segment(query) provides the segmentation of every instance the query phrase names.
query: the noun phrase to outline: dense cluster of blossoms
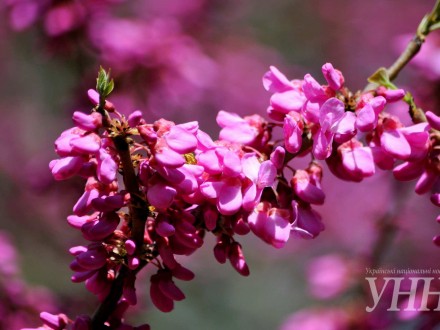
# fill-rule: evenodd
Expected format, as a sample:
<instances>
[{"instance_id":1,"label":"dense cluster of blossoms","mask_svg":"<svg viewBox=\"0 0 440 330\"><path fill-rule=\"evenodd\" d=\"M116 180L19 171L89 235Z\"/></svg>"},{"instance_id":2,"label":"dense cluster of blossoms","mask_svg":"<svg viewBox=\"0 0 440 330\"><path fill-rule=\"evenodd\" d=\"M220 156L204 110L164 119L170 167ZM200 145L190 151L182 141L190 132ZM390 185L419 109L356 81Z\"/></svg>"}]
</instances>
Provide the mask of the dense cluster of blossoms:
<instances>
[{"instance_id":1,"label":"dense cluster of blossoms","mask_svg":"<svg viewBox=\"0 0 440 330\"><path fill-rule=\"evenodd\" d=\"M291 235L306 239L316 237L324 228L321 217L311 206L324 204L325 195L321 183L323 169L318 161L325 160L332 173L343 180L360 181L374 174L376 167L393 171L398 180L420 178L415 189L419 193L430 191L439 176L438 132L440 120L434 113L427 113L427 121L404 127L398 118L383 112L387 103L399 101L405 96L404 90L379 87L362 92L352 93L345 87L343 74L328 63L321 68L327 84L321 85L309 73L301 80L290 81L274 66L263 76L263 86L272 94L267 112L274 122L270 123L258 115L244 117L224 111L218 113L217 122L221 128L219 139L215 141L194 122L179 124L163 119L150 123L138 110L125 117L106 98L113 88L113 83L102 69L98 78L97 91L89 90L88 95L94 106L91 115L76 111L73 115L74 127L63 132L55 142L55 149L60 158L49 163L52 174L58 181L77 176L87 179L84 192L73 208L73 215L68 217L68 223L80 231L89 244L70 248L75 259L70 266L74 273L72 281L85 283L88 290L97 295L103 306L115 299L113 308L97 312L93 318L82 316L73 321L62 315L43 314L42 319L51 329L88 329L102 322L114 329L148 329L147 325L135 328L123 323L123 312L137 302L135 285L137 272L147 265L157 267L157 273L151 276L150 297L155 306L163 312L172 311L175 302L184 299L184 293L176 286L174 279L191 280L195 275L176 260L175 255L189 255L201 247L206 233L211 232L217 239L213 254L219 263L228 261L243 276L250 274L237 236L251 232L276 248L283 247ZM305 169L293 169L289 163L293 158L310 154L310 164ZM282 144L272 140L272 130L282 127L283 139ZM433 193L432 201L438 205L439 193Z\"/></svg>"}]
</instances>

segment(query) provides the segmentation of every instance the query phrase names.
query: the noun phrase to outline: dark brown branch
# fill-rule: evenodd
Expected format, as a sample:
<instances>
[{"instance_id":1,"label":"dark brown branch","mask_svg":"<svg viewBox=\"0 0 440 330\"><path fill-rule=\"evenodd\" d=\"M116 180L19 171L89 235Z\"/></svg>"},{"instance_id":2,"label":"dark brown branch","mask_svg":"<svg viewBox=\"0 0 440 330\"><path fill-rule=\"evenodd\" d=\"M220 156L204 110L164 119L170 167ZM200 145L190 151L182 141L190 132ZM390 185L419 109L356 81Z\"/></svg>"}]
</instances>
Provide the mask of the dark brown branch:
<instances>
[{"instance_id":1,"label":"dark brown branch","mask_svg":"<svg viewBox=\"0 0 440 330\"><path fill-rule=\"evenodd\" d=\"M112 139L117 150L122 168L122 173L125 189L130 195L130 201L128 206L131 229L131 237L136 244L136 249L138 253L142 253L143 249L145 225L149 212L148 204L141 196L137 176L134 169L130 152L130 147L126 137L122 135L118 135ZM125 278L131 274L135 274L148 263L144 262L135 270L129 270L126 266L122 266L117 278L113 281L110 292L95 312L92 319L92 329L108 329L104 324L115 309L122 295L124 282ZM107 119L106 113L102 106L98 106L98 111ZM108 119L104 123L106 129L111 128Z\"/></svg>"}]
</instances>

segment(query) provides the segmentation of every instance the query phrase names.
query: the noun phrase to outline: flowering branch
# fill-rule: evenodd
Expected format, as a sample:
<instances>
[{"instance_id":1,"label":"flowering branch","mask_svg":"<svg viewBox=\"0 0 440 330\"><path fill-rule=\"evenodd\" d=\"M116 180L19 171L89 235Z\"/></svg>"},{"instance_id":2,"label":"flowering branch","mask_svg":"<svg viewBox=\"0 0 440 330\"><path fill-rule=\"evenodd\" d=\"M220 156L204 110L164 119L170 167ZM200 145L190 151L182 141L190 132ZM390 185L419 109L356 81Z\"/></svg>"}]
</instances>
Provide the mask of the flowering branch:
<instances>
[{"instance_id":1,"label":"flowering branch","mask_svg":"<svg viewBox=\"0 0 440 330\"><path fill-rule=\"evenodd\" d=\"M97 111L104 119L103 126L112 138L114 145L119 156L122 172L123 181L126 191L130 194L130 199L128 205L131 230L131 237L135 244L137 253L143 253L145 226L146 220L149 215L149 205L142 197L130 152L130 141L126 131L118 129L108 121L109 117L106 110L106 98L112 91L114 87L113 79L110 80L110 74L101 67L97 79L97 89L99 96L99 103L97 107ZM131 270L123 266L115 281L113 281L110 292L95 313L91 321L93 328L100 329L104 323L115 310L123 292L123 286L125 278L131 273L135 274L148 263L144 262L135 270ZM113 108L107 102L107 108Z\"/></svg>"},{"instance_id":2,"label":"flowering branch","mask_svg":"<svg viewBox=\"0 0 440 330\"><path fill-rule=\"evenodd\" d=\"M372 88L352 93L346 85L344 75L328 62L321 67L326 84L321 84L307 73L302 80L290 80L274 66L263 77L263 87L272 94L267 112L273 123L269 123L259 115L241 116L221 110L216 119L221 129L218 140L214 140L194 122L177 124L162 118L150 124L138 110L126 117L118 113L107 98L115 86L109 74L101 69L98 75L96 90L89 91L89 96L95 107L91 114L75 112L73 118L75 126L63 132L55 143L55 150L61 158L51 161L50 166L54 179L61 180L77 175L87 179L84 193L73 208L74 215L68 217L69 224L80 231L90 243L86 246L77 246L69 249L75 259L71 264L73 282L86 282L86 286L102 303L92 318L79 316L74 322L58 315L57 321L45 320L54 329L64 330L67 323L73 324L73 329L149 329L148 325L133 327L124 323L123 314L128 307L137 303L135 284L137 272L150 263L157 267L157 273L150 277L150 296L154 305L163 312L172 311L175 302L186 298L173 279L191 280L195 275L176 260L176 255L190 255L203 245L206 232L215 236L214 256L219 263L229 261L234 269L244 277L250 274L238 236L252 233L276 248L282 248L291 237L313 239L324 230L323 218L312 208L325 202L325 193L321 184L323 172L321 160L338 179L359 182L375 174L376 168L392 171L396 179L405 181L418 178L416 193L429 193L439 176L438 141L430 137L440 128L440 118L427 113L427 121L405 127L400 120L385 111L387 104L404 99L409 102L403 90L391 83L388 70L382 69L370 78ZM385 216L372 256L372 263L377 265L396 228L392 216ZM425 18L426 24L419 29L422 36L437 27L439 0L433 12ZM305 168L293 168L290 163L293 158L308 155L311 159ZM283 141L272 141L272 130L282 127ZM394 78L404 65L400 64L391 73ZM118 171L122 176L123 186L119 188ZM435 193L433 202L440 204Z\"/></svg>"}]
</instances>

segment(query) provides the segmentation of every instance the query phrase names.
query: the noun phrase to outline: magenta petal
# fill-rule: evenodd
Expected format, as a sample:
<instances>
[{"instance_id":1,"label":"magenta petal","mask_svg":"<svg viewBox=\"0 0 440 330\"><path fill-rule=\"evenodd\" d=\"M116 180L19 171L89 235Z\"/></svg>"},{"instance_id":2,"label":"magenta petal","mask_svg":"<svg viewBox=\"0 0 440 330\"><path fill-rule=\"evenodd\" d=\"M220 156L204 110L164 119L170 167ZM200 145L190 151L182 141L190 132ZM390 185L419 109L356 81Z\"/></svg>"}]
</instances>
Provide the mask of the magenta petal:
<instances>
[{"instance_id":1,"label":"magenta petal","mask_svg":"<svg viewBox=\"0 0 440 330\"><path fill-rule=\"evenodd\" d=\"M240 244L238 242L234 242L230 245L228 257L232 266L234 267L237 272L243 276L247 276L250 274L249 269L244 257Z\"/></svg>"},{"instance_id":2,"label":"magenta petal","mask_svg":"<svg viewBox=\"0 0 440 330\"><path fill-rule=\"evenodd\" d=\"M125 248L127 252L128 255L133 255L135 253L136 249L136 245L134 241L130 239L129 239L125 241Z\"/></svg>"},{"instance_id":3,"label":"magenta petal","mask_svg":"<svg viewBox=\"0 0 440 330\"><path fill-rule=\"evenodd\" d=\"M304 208L298 207L298 213L297 217L292 226L292 230L302 238L309 239L314 238L325 228L318 213L310 208Z\"/></svg>"},{"instance_id":4,"label":"magenta petal","mask_svg":"<svg viewBox=\"0 0 440 330\"><path fill-rule=\"evenodd\" d=\"M69 249L69 253L74 256L76 256L82 253L87 251L88 250L87 247L83 246L74 246Z\"/></svg>"},{"instance_id":5,"label":"magenta petal","mask_svg":"<svg viewBox=\"0 0 440 330\"><path fill-rule=\"evenodd\" d=\"M218 155L217 154L215 149L205 151L197 156L197 164L203 166L206 172L213 175L222 173L222 168L220 164Z\"/></svg>"},{"instance_id":6,"label":"magenta petal","mask_svg":"<svg viewBox=\"0 0 440 330\"><path fill-rule=\"evenodd\" d=\"M195 276L193 272L179 264L176 267L171 270L173 276L178 279L186 281L188 281L192 280Z\"/></svg>"},{"instance_id":7,"label":"magenta petal","mask_svg":"<svg viewBox=\"0 0 440 330\"><path fill-rule=\"evenodd\" d=\"M153 303L160 311L165 312L169 312L174 309L174 304L173 300L166 296L162 291L159 286L160 281L158 280L153 280L154 274L151 279L150 292L150 296Z\"/></svg>"},{"instance_id":8,"label":"magenta petal","mask_svg":"<svg viewBox=\"0 0 440 330\"><path fill-rule=\"evenodd\" d=\"M343 86L344 82L344 78L340 72L333 67L331 63L327 63L322 66L322 72L325 78L328 83L329 87L333 89L334 90L338 90Z\"/></svg>"},{"instance_id":9,"label":"magenta petal","mask_svg":"<svg viewBox=\"0 0 440 330\"><path fill-rule=\"evenodd\" d=\"M221 190L225 182L221 181L206 181L200 185L200 190L203 195L208 198L218 198L220 195Z\"/></svg>"},{"instance_id":10,"label":"magenta petal","mask_svg":"<svg viewBox=\"0 0 440 330\"><path fill-rule=\"evenodd\" d=\"M243 189L242 206L245 211L252 211L257 203L258 203L261 197L262 189L257 189L257 185L253 183L251 183Z\"/></svg>"},{"instance_id":11,"label":"magenta petal","mask_svg":"<svg viewBox=\"0 0 440 330\"><path fill-rule=\"evenodd\" d=\"M370 144L370 148L372 152L374 160L374 161L379 168L385 170L392 170L394 165L395 160L393 156L389 154L380 147Z\"/></svg>"},{"instance_id":12,"label":"magenta petal","mask_svg":"<svg viewBox=\"0 0 440 330\"><path fill-rule=\"evenodd\" d=\"M427 111L426 114L425 114L429 124L431 127L437 130L440 130L440 117L438 116L432 112L431 111Z\"/></svg>"},{"instance_id":13,"label":"magenta petal","mask_svg":"<svg viewBox=\"0 0 440 330\"><path fill-rule=\"evenodd\" d=\"M356 134L356 129L355 125L356 119L356 115L352 112L345 112L343 116L336 126L334 139L336 142L341 144L348 141L353 138Z\"/></svg>"},{"instance_id":14,"label":"magenta petal","mask_svg":"<svg viewBox=\"0 0 440 330\"><path fill-rule=\"evenodd\" d=\"M304 201L308 203L319 204L323 204L325 199L325 195L323 191L318 187L310 182L310 176L306 171L302 170L297 170L292 180L294 190L297 195Z\"/></svg>"},{"instance_id":15,"label":"magenta petal","mask_svg":"<svg viewBox=\"0 0 440 330\"><path fill-rule=\"evenodd\" d=\"M100 148L101 144L101 140L99 136L95 133L91 133L84 136L73 139L70 142L71 147L72 145L72 150L78 153L89 154L93 154L97 152Z\"/></svg>"},{"instance_id":16,"label":"magenta petal","mask_svg":"<svg viewBox=\"0 0 440 330\"><path fill-rule=\"evenodd\" d=\"M270 159L274 165L278 170L282 169L284 164L285 154L286 153L284 148L280 146L277 146L270 156Z\"/></svg>"},{"instance_id":17,"label":"magenta petal","mask_svg":"<svg viewBox=\"0 0 440 330\"><path fill-rule=\"evenodd\" d=\"M94 112L90 114L82 113L84 112L75 111L72 118L75 124L80 128L86 131L93 131L101 127L102 125L102 116L99 112Z\"/></svg>"},{"instance_id":18,"label":"magenta petal","mask_svg":"<svg viewBox=\"0 0 440 330\"><path fill-rule=\"evenodd\" d=\"M51 314L47 312L41 312L40 314L40 318L44 323L46 325L51 328L56 330L59 329L64 329L67 324L65 315L64 314L54 315L56 314Z\"/></svg>"},{"instance_id":19,"label":"magenta petal","mask_svg":"<svg viewBox=\"0 0 440 330\"><path fill-rule=\"evenodd\" d=\"M327 96L323 88L310 74L305 74L304 79L303 85L302 87L306 98L312 102L324 102L327 98Z\"/></svg>"},{"instance_id":20,"label":"magenta petal","mask_svg":"<svg viewBox=\"0 0 440 330\"><path fill-rule=\"evenodd\" d=\"M214 248L214 256L217 261L222 264L223 264L226 262L229 250L229 245L228 245L223 241L218 241Z\"/></svg>"},{"instance_id":21,"label":"magenta petal","mask_svg":"<svg viewBox=\"0 0 440 330\"><path fill-rule=\"evenodd\" d=\"M373 155L371 149L367 147L358 147L346 151L342 153L342 164L345 170L349 172L352 176L361 179L371 176L375 173L375 169Z\"/></svg>"},{"instance_id":22,"label":"magenta petal","mask_svg":"<svg viewBox=\"0 0 440 330\"><path fill-rule=\"evenodd\" d=\"M409 157L411 153L411 148L408 142L403 134L398 130L389 130L383 132L380 139L382 148L395 157L399 159L405 159Z\"/></svg>"},{"instance_id":23,"label":"magenta petal","mask_svg":"<svg viewBox=\"0 0 440 330\"><path fill-rule=\"evenodd\" d=\"M261 238L265 242L272 245L276 248L282 248L290 237L291 226L289 220L290 215L288 210L274 209L267 210L263 208L263 209L254 211L249 215L248 220L249 225L254 234Z\"/></svg>"},{"instance_id":24,"label":"magenta petal","mask_svg":"<svg viewBox=\"0 0 440 330\"><path fill-rule=\"evenodd\" d=\"M165 209L169 207L172 203L177 193L175 189L161 182L160 182L151 186L148 190L147 194L147 198L150 204L159 209Z\"/></svg>"},{"instance_id":25,"label":"magenta petal","mask_svg":"<svg viewBox=\"0 0 440 330\"><path fill-rule=\"evenodd\" d=\"M324 132L320 131L314 136L313 143L313 153L316 158L320 160L323 160L329 157L332 151L332 149L333 133L329 132Z\"/></svg>"},{"instance_id":26,"label":"magenta petal","mask_svg":"<svg viewBox=\"0 0 440 330\"><path fill-rule=\"evenodd\" d=\"M388 102L395 102L401 100L405 95L405 91L402 89L395 89L397 90L388 89L385 87L384 86L380 86L376 91L378 95L383 96L386 100Z\"/></svg>"},{"instance_id":27,"label":"magenta petal","mask_svg":"<svg viewBox=\"0 0 440 330\"><path fill-rule=\"evenodd\" d=\"M424 167L423 162L405 162L393 168L393 174L396 179L402 181L409 181L414 179L418 177L423 173L424 169Z\"/></svg>"},{"instance_id":28,"label":"magenta petal","mask_svg":"<svg viewBox=\"0 0 440 330\"><path fill-rule=\"evenodd\" d=\"M116 178L117 173L118 169L118 164L112 156L104 149L100 149L99 152L98 165L97 172L98 180L105 184L109 184L113 182Z\"/></svg>"},{"instance_id":29,"label":"magenta petal","mask_svg":"<svg viewBox=\"0 0 440 330\"><path fill-rule=\"evenodd\" d=\"M283 132L285 143L285 147L288 152L292 153L296 153L301 149L302 141L303 125L301 121L301 117L297 113L293 113L288 115L284 118Z\"/></svg>"},{"instance_id":30,"label":"magenta petal","mask_svg":"<svg viewBox=\"0 0 440 330\"><path fill-rule=\"evenodd\" d=\"M173 126L165 137L167 143L170 148L179 153L183 154L191 152L195 150L197 146L197 140L195 136L186 130L178 126Z\"/></svg>"},{"instance_id":31,"label":"magenta petal","mask_svg":"<svg viewBox=\"0 0 440 330\"><path fill-rule=\"evenodd\" d=\"M125 200L124 196L120 194L115 194L117 195L107 196L102 196L93 200L92 203L93 208L98 211L103 212L108 212L119 209L125 205Z\"/></svg>"},{"instance_id":32,"label":"magenta petal","mask_svg":"<svg viewBox=\"0 0 440 330\"><path fill-rule=\"evenodd\" d=\"M375 97L369 101L369 103L372 107L373 108L376 115L378 115L385 107L386 103L386 99L382 96L377 96Z\"/></svg>"},{"instance_id":33,"label":"magenta petal","mask_svg":"<svg viewBox=\"0 0 440 330\"><path fill-rule=\"evenodd\" d=\"M103 213L99 220L91 221L84 224L81 229L84 237L88 240L94 241L98 241L102 240L113 233L116 229L119 224L120 219L117 213L113 212L106 212L108 213Z\"/></svg>"},{"instance_id":34,"label":"magenta petal","mask_svg":"<svg viewBox=\"0 0 440 330\"><path fill-rule=\"evenodd\" d=\"M93 270L98 269L102 267L106 264L107 259L107 255L105 251L103 249L95 250L97 249L92 249L77 255L76 260L80 266L87 270Z\"/></svg>"},{"instance_id":35,"label":"magenta petal","mask_svg":"<svg viewBox=\"0 0 440 330\"><path fill-rule=\"evenodd\" d=\"M168 237L174 235L175 231L175 229L173 225L166 221L159 221L156 228L156 231L160 236L164 237Z\"/></svg>"},{"instance_id":36,"label":"magenta petal","mask_svg":"<svg viewBox=\"0 0 440 330\"><path fill-rule=\"evenodd\" d=\"M245 120L237 114L235 113L231 113L222 110L218 112L216 119L218 125L222 128L230 126L234 126L245 122Z\"/></svg>"},{"instance_id":37,"label":"magenta petal","mask_svg":"<svg viewBox=\"0 0 440 330\"><path fill-rule=\"evenodd\" d=\"M129 115L127 119L129 126L133 128L140 124L140 123L142 119L142 113L140 110L136 110Z\"/></svg>"},{"instance_id":38,"label":"magenta petal","mask_svg":"<svg viewBox=\"0 0 440 330\"><path fill-rule=\"evenodd\" d=\"M440 193L435 193L431 195L430 199L433 204L440 207Z\"/></svg>"},{"instance_id":39,"label":"magenta petal","mask_svg":"<svg viewBox=\"0 0 440 330\"><path fill-rule=\"evenodd\" d=\"M231 215L237 212L241 208L242 204L242 200L241 185L238 180L231 180L224 184L221 190L218 200L217 206L220 213L224 215Z\"/></svg>"},{"instance_id":40,"label":"magenta petal","mask_svg":"<svg viewBox=\"0 0 440 330\"><path fill-rule=\"evenodd\" d=\"M273 185L277 174L277 170L274 164L269 160L262 162L259 171L258 176L257 187L260 188L269 187Z\"/></svg>"},{"instance_id":41,"label":"magenta petal","mask_svg":"<svg viewBox=\"0 0 440 330\"><path fill-rule=\"evenodd\" d=\"M367 132L372 130L376 127L378 118L372 106L368 103L362 109L361 108L357 114L356 123L356 127L362 132Z\"/></svg>"},{"instance_id":42,"label":"magenta petal","mask_svg":"<svg viewBox=\"0 0 440 330\"><path fill-rule=\"evenodd\" d=\"M60 159L52 160L49 165L53 176L56 180L64 180L70 178L76 174L80 171L85 161L82 157L65 157Z\"/></svg>"},{"instance_id":43,"label":"magenta petal","mask_svg":"<svg viewBox=\"0 0 440 330\"><path fill-rule=\"evenodd\" d=\"M76 272L71 276L71 281L75 283L78 283L86 281L89 278L97 271L94 270L90 270L92 271Z\"/></svg>"},{"instance_id":44,"label":"magenta petal","mask_svg":"<svg viewBox=\"0 0 440 330\"><path fill-rule=\"evenodd\" d=\"M83 194L78 200L76 204L74 205L73 210L74 214L78 216L83 216L87 214L92 208L92 200L98 197L99 197L99 191L95 189L90 189L92 190L86 190Z\"/></svg>"},{"instance_id":45,"label":"magenta petal","mask_svg":"<svg viewBox=\"0 0 440 330\"><path fill-rule=\"evenodd\" d=\"M334 132L336 131L338 122L344 117L345 113L345 106L343 102L336 98L332 97L325 101L325 102L320 109L319 120L322 130L330 130L330 129Z\"/></svg>"},{"instance_id":46,"label":"magenta petal","mask_svg":"<svg viewBox=\"0 0 440 330\"><path fill-rule=\"evenodd\" d=\"M258 132L256 128L252 126L245 122L232 126L225 127L220 131L219 138L222 140L244 144L251 144L255 139L258 134Z\"/></svg>"},{"instance_id":47,"label":"magenta petal","mask_svg":"<svg viewBox=\"0 0 440 330\"><path fill-rule=\"evenodd\" d=\"M415 192L418 194L423 194L429 192L439 178L438 174L433 171L425 170L420 177L416 184L415 188Z\"/></svg>"},{"instance_id":48,"label":"magenta petal","mask_svg":"<svg viewBox=\"0 0 440 330\"><path fill-rule=\"evenodd\" d=\"M169 269L173 269L178 266L178 264L174 257L173 251L171 249L164 240L162 240L158 247L158 251L160 256L161 257L163 262Z\"/></svg>"},{"instance_id":49,"label":"magenta petal","mask_svg":"<svg viewBox=\"0 0 440 330\"><path fill-rule=\"evenodd\" d=\"M284 74L279 71L276 67L272 66L270 66L270 71L266 72L263 77L263 85L266 90L272 93L279 92L280 92L291 89L293 87L292 83L288 80Z\"/></svg>"},{"instance_id":50,"label":"magenta petal","mask_svg":"<svg viewBox=\"0 0 440 330\"><path fill-rule=\"evenodd\" d=\"M109 284L106 279L102 272L98 271L91 276L91 277L86 280L85 285L88 290L94 294L97 295L107 290L109 286Z\"/></svg>"},{"instance_id":51,"label":"magenta petal","mask_svg":"<svg viewBox=\"0 0 440 330\"><path fill-rule=\"evenodd\" d=\"M290 90L281 93L277 93L273 94L270 100L270 105L279 112L287 114L291 111L295 111L297 112L301 111L304 105L307 100L303 94L296 90Z\"/></svg>"},{"instance_id":52,"label":"magenta petal","mask_svg":"<svg viewBox=\"0 0 440 330\"><path fill-rule=\"evenodd\" d=\"M184 294L175 284L171 279L164 279L159 282L159 287L163 294L167 297L173 300L178 301L185 299L185 295Z\"/></svg>"},{"instance_id":53,"label":"magenta petal","mask_svg":"<svg viewBox=\"0 0 440 330\"><path fill-rule=\"evenodd\" d=\"M242 171L242 166L241 161L239 157L235 152L229 151L224 154L223 161L223 175L229 177L236 177L240 175Z\"/></svg>"},{"instance_id":54,"label":"magenta petal","mask_svg":"<svg viewBox=\"0 0 440 330\"><path fill-rule=\"evenodd\" d=\"M182 166L185 162L185 160L183 156L175 151L168 148L160 148L162 149L156 151L155 156L156 161L160 164L162 165L171 167L176 168Z\"/></svg>"}]
</instances>

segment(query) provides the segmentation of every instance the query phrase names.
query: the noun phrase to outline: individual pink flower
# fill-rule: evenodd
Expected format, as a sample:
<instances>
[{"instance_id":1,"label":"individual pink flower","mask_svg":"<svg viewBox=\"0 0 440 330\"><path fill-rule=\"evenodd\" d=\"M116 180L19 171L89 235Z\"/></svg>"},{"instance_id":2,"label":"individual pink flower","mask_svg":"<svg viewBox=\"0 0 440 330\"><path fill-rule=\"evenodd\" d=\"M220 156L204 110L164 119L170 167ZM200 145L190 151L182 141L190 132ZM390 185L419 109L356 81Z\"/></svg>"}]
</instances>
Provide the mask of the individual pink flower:
<instances>
[{"instance_id":1,"label":"individual pink flower","mask_svg":"<svg viewBox=\"0 0 440 330\"><path fill-rule=\"evenodd\" d=\"M179 301L184 300L185 296L181 290L177 287L172 279L172 274L168 271L163 269L159 269L157 273L151 276L150 295L153 303L160 311L165 312L170 312L174 307L174 301Z\"/></svg>"},{"instance_id":2,"label":"individual pink flower","mask_svg":"<svg viewBox=\"0 0 440 330\"><path fill-rule=\"evenodd\" d=\"M266 202L260 202L251 214L249 215L247 220L250 228L254 234L261 238L265 242L272 245L276 248L282 248L289 239L291 229L290 218L290 214L289 210L284 209L272 208L270 204Z\"/></svg>"},{"instance_id":3,"label":"individual pink flower","mask_svg":"<svg viewBox=\"0 0 440 330\"><path fill-rule=\"evenodd\" d=\"M336 154L326 160L331 171L339 178L345 180L359 182L363 180L364 178L372 176L375 172L375 161L371 147L366 147L360 142L355 139L353 139L340 145L337 150Z\"/></svg>"},{"instance_id":4,"label":"individual pink flower","mask_svg":"<svg viewBox=\"0 0 440 330\"><path fill-rule=\"evenodd\" d=\"M236 271L243 276L249 276L250 272L244 256L243 254L241 245L237 242L233 242L230 246L228 250L228 258L231 264Z\"/></svg>"},{"instance_id":5,"label":"individual pink flower","mask_svg":"<svg viewBox=\"0 0 440 330\"><path fill-rule=\"evenodd\" d=\"M283 130L284 140L284 146L288 152L294 154L300 151L302 143L302 137L304 126L303 120L301 115L297 112L292 111L287 114L284 118Z\"/></svg>"},{"instance_id":6,"label":"individual pink flower","mask_svg":"<svg viewBox=\"0 0 440 330\"><path fill-rule=\"evenodd\" d=\"M302 90L302 82L298 80L289 81L275 66L271 66L269 71L263 76L263 85L265 89L273 94L270 100L270 105L267 110L268 113L271 118L278 121L283 121L285 115L292 111L300 112L307 100Z\"/></svg>"},{"instance_id":7,"label":"individual pink flower","mask_svg":"<svg viewBox=\"0 0 440 330\"><path fill-rule=\"evenodd\" d=\"M424 123L416 124L405 128L396 117L385 117L380 126L381 133L380 136L380 143L382 148L391 155L398 159L413 161L424 158L428 154L429 141L428 124Z\"/></svg>"},{"instance_id":8,"label":"individual pink flower","mask_svg":"<svg viewBox=\"0 0 440 330\"><path fill-rule=\"evenodd\" d=\"M223 111L219 111L216 118L217 124L222 128L220 132L219 137L221 140L238 143L251 146L258 146L262 145L262 139L265 132L266 121L260 115L247 116L243 118L236 114ZM257 141L258 138L261 141Z\"/></svg>"},{"instance_id":9,"label":"individual pink flower","mask_svg":"<svg viewBox=\"0 0 440 330\"><path fill-rule=\"evenodd\" d=\"M319 111L319 123L320 127L313 137L313 154L318 159L324 159L330 156L332 149L332 145L335 134L345 132L345 128L342 132L339 132L339 127L345 127L341 121L346 120L351 120L345 116L345 106L338 98L330 98L324 102Z\"/></svg>"},{"instance_id":10,"label":"individual pink flower","mask_svg":"<svg viewBox=\"0 0 440 330\"><path fill-rule=\"evenodd\" d=\"M371 99L364 103L363 107L357 111L356 116L356 126L359 131L364 132L368 132L374 129L377 125L379 115L384 108L386 104L386 100L383 96L378 96Z\"/></svg>"},{"instance_id":11,"label":"individual pink flower","mask_svg":"<svg viewBox=\"0 0 440 330\"><path fill-rule=\"evenodd\" d=\"M315 204L320 205L324 203L325 195L320 186L320 182L313 179L306 170L296 170L296 171L291 181L292 186L295 193L301 200L307 203Z\"/></svg>"},{"instance_id":12,"label":"individual pink flower","mask_svg":"<svg viewBox=\"0 0 440 330\"><path fill-rule=\"evenodd\" d=\"M311 239L316 237L320 232L324 230L325 226L322 222L321 217L317 212L310 207L310 204L301 203L300 205L297 201L292 201L293 222L292 226L292 230L294 234L301 238L307 239Z\"/></svg>"}]
</instances>

